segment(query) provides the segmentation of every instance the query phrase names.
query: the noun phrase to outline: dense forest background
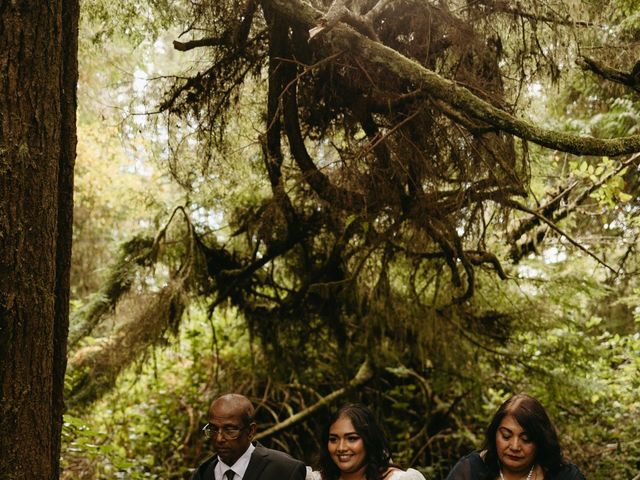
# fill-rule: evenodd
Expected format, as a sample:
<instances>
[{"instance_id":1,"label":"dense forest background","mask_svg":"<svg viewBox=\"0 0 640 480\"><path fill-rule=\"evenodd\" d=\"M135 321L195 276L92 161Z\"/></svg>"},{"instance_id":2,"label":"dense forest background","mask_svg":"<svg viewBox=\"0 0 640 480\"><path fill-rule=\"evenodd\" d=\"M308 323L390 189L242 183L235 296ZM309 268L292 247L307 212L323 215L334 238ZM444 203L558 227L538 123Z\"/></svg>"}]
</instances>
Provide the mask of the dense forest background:
<instances>
[{"instance_id":1,"label":"dense forest background","mask_svg":"<svg viewBox=\"0 0 640 480\"><path fill-rule=\"evenodd\" d=\"M311 463L329 410L347 401L362 401L376 412L392 441L395 462L421 470L427 478L442 479L460 456L481 445L483 430L494 409L512 392L526 391L542 400L557 425L566 454L591 480L633 479L640 473L640 154L640 6L633 0L428 1L424 0L276 1L84 0L81 13L79 102L72 273L72 299L62 456L63 478L184 478L209 452L200 432L210 400L227 391L243 392L256 403L261 441Z\"/></svg>"}]
</instances>

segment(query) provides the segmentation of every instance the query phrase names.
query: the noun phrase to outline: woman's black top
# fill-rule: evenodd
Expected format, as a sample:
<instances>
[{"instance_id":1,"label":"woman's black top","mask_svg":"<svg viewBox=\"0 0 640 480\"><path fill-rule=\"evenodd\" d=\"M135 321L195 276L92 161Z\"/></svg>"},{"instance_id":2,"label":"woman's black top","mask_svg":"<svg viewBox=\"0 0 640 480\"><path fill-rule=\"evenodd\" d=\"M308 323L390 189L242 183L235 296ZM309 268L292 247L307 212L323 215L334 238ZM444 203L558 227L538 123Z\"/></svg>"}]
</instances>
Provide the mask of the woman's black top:
<instances>
[{"instance_id":1,"label":"woman's black top","mask_svg":"<svg viewBox=\"0 0 640 480\"><path fill-rule=\"evenodd\" d=\"M478 452L474 452L459 460L445 480L495 480L490 478L488 469ZM555 475L551 476L545 475L545 480L585 480L584 477L575 465L567 462Z\"/></svg>"}]
</instances>

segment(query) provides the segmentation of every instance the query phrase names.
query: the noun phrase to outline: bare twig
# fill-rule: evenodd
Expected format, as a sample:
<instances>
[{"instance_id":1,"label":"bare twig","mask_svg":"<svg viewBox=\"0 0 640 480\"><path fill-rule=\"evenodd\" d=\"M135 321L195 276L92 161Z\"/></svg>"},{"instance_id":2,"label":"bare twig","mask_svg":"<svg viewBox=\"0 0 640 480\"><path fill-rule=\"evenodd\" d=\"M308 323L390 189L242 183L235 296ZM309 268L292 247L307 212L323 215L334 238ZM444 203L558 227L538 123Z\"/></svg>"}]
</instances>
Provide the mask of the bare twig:
<instances>
[{"instance_id":1,"label":"bare twig","mask_svg":"<svg viewBox=\"0 0 640 480\"><path fill-rule=\"evenodd\" d=\"M615 274L616 270L610 266L603 260L589 250L563 230L558 227L553 221L548 219L543 215L525 206L514 200L509 200L505 202L512 207L535 216L552 229L568 240L572 244L585 253L594 259L600 264Z\"/></svg>"}]
</instances>

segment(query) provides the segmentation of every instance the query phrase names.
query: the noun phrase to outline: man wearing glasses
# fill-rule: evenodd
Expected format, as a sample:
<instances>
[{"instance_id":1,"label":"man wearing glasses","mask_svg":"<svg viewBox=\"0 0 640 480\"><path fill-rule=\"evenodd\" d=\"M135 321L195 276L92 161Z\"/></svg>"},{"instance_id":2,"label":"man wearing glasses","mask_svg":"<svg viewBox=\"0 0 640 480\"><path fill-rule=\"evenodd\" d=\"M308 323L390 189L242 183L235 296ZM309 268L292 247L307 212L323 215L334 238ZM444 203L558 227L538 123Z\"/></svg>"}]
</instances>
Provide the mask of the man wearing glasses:
<instances>
[{"instance_id":1,"label":"man wearing glasses","mask_svg":"<svg viewBox=\"0 0 640 480\"><path fill-rule=\"evenodd\" d=\"M256 432L256 424L253 419L254 409L250 401L241 394L226 394L213 401L208 412L209 423L203 428L206 437L211 439L216 450L217 454L205 461L194 473L191 480L304 480L306 473L305 465L284 453L264 447L258 443L254 445L251 441Z\"/></svg>"}]
</instances>

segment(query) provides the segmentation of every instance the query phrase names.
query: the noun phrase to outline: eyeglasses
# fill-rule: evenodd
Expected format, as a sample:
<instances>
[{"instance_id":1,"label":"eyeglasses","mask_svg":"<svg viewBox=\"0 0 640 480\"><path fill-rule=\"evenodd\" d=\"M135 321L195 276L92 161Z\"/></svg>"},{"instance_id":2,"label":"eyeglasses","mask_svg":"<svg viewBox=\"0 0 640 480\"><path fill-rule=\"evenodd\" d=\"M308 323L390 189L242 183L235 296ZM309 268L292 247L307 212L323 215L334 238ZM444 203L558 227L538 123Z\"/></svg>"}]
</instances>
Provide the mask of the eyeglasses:
<instances>
[{"instance_id":1,"label":"eyeglasses","mask_svg":"<svg viewBox=\"0 0 640 480\"><path fill-rule=\"evenodd\" d=\"M242 431L247 427L224 427L221 429L208 423L202 428L202 430L206 438L217 438L220 433L224 439L229 440L234 440L238 438Z\"/></svg>"}]
</instances>

